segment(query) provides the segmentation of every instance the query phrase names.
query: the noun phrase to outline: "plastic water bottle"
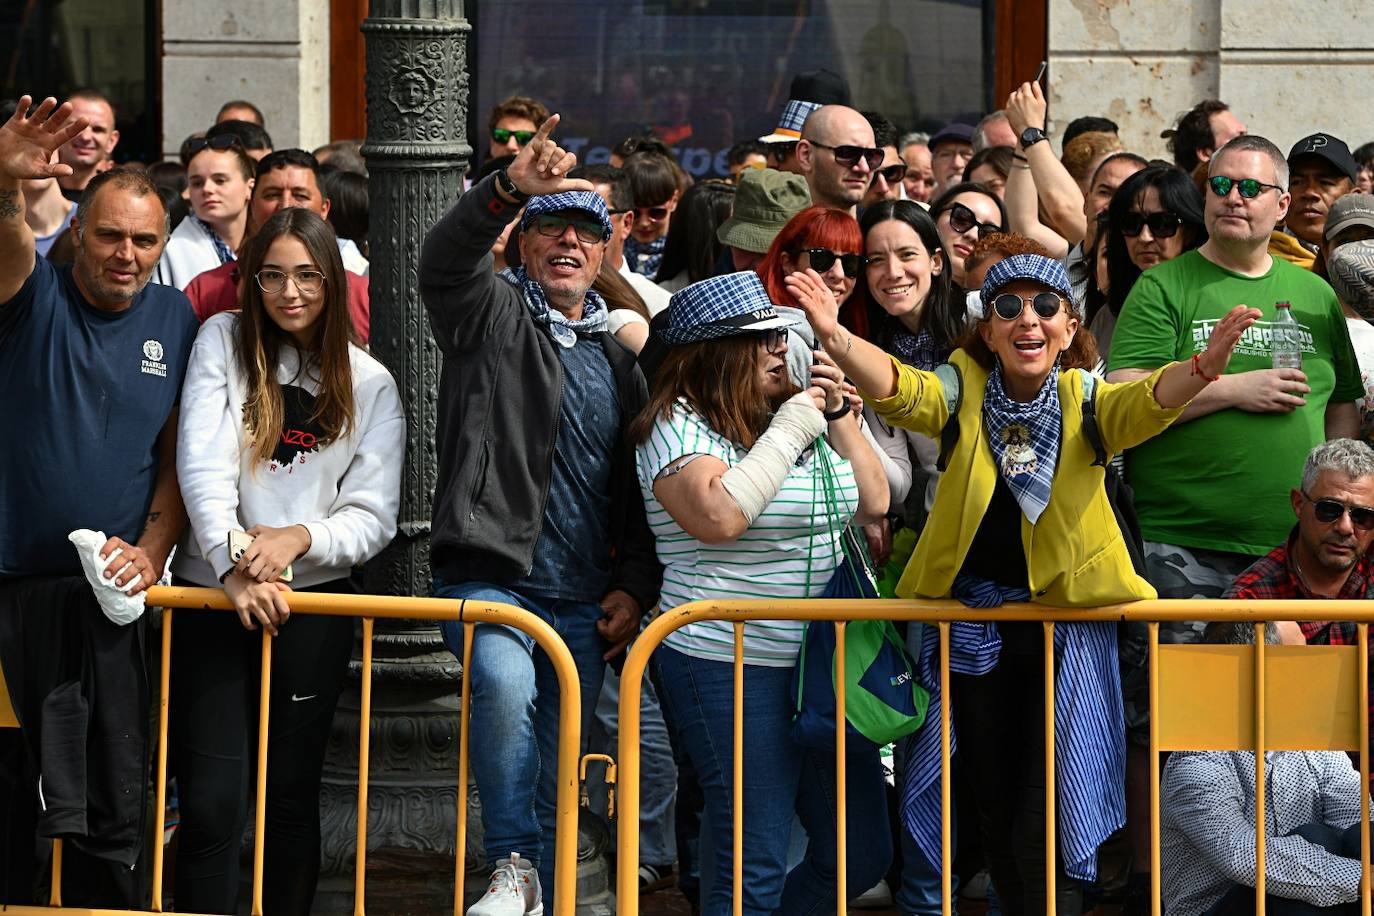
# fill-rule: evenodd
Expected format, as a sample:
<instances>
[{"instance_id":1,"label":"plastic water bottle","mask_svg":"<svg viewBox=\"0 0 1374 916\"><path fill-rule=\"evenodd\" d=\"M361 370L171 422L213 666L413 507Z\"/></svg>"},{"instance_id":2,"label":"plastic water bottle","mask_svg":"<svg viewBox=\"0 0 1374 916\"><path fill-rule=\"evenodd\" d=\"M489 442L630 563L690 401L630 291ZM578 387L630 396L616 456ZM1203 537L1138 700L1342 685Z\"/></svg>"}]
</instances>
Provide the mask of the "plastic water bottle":
<instances>
[{"instance_id":1,"label":"plastic water bottle","mask_svg":"<svg viewBox=\"0 0 1374 916\"><path fill-rule=\"evenodd\" d=\"M1302 338L1300 328L1291 311L1291 303L1287 301L1276 302L1276 317L1272 323L1271 348L1273 368L1285 368L1302 369Z\"/></svg>"}]
</instances>

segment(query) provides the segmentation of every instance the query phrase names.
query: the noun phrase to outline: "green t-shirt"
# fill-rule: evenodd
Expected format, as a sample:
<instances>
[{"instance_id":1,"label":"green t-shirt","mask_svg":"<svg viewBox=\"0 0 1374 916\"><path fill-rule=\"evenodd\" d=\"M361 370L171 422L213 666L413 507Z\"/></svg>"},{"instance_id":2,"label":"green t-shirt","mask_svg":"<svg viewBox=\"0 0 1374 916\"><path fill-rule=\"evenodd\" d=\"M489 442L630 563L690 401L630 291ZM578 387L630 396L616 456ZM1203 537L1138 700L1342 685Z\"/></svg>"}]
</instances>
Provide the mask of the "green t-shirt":
<instances>
[{"instance_id":1,"label":"green t-shirt","mask_svg":"<svg viewBox=\"0 0 1374 916\"><path fill-rule=\"evenodd\" d=\"M1224 270L1193 250L1144 272L1128 295L1111 342L1109 369L1152 369L1204 350L1215 323L1238 303L1261 309L1263 317L1243 335L1226 370L1227 375L1272 368L1271 327L1278 301L1288 301L1304 337L1303 369L1311 390L1304 406L1287 413L1249 413L1232 407L1173 427L1127 453L1127 466L1144 537L1152 541L1262 556L1286 538L1294 521L1288 492L1298 484L1307 453L1324 439L1327 402L1353 402L1365 394L1344 317L1330 285L1315 275L1275 257L1268 273L1253 279Z\"/></svg>"}]
</instances>

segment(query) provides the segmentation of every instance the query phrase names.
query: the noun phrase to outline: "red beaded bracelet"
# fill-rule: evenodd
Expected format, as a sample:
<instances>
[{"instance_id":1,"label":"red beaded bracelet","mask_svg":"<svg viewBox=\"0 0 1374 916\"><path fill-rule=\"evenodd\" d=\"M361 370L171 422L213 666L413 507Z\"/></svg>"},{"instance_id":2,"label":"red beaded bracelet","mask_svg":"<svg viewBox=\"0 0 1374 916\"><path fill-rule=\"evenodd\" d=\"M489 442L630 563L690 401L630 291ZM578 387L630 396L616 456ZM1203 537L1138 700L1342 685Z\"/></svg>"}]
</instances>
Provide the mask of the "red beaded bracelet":
<instances>
[{"instance_id":1,"label":"red beaded bracelet","mask_svg":"<svg viewBox=\"0 0 1374 916\"><path fill-rule=\"evenodd\" d=\"M1208 376L1203 370L1200 363L1200 354L1194 354L1191 359L1191 370L1190 374L1194 376L1200 376L1209 383L1218 380L1220 376Z\"/></svg>"}]
</instances>

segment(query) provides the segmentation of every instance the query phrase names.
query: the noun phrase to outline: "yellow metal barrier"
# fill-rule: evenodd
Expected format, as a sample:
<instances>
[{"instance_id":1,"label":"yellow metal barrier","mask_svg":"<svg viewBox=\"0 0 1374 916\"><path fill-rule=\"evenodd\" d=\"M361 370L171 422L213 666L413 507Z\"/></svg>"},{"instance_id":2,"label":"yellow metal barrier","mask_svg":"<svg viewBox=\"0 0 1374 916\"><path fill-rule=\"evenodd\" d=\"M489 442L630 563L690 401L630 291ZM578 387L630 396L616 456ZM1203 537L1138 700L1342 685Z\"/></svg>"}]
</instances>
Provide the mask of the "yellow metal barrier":
<instances>
[{"instance_id":1,"label":"yellow metal barrier","mask_svg":"<svg viewBox=\"0 0 1374 916\"><path fill-rule=\"evenodd\" d=\"M661 615L642 632L630 650L621 677L618 772L620 791L617 880L618 916L638 916L638 857L640 794L639 721L641 682L651 655L670 633L690 623L711 620L732 622L734 634L733 902L736 915L742 908L743 716L743 639L745 622L756 620L832 621L836 626L837 914L847 914L846 865L844 623L857 620L903 620L937 625L940 645L942 797L942 911L951 916L950 739L949 624L958 621L1040 622L1044 630L1045 754L1047 775L1055 773L1054 627L1057 622L1148 622L1150 671L1152 915L1161 916L1159 753L1168 750L1255 750L1257 887L1265 886L1264 750L1358 750L1362 782L1361 825L1363 862L1370 859L1368 624L1374 620L1374 606L1364 601L1235 601L1155 600L1091 609L1068 609L1022 604L978 612L950 600L744 599L690 602ZM1359 646L1265 646L1266 621L1338 620L1358 623ZM1159 621L1245 621L1255 625L1255 646L1159 645ZM1055 778L1046 775L1046 895L1048 916L1053 916L1057 846ZM1370 869L1365 867L1361 883L1361 916L1371 916ZM1264 893L1256 893L1256 914L1264 916Z\"/></svg>"},{"instance_id":2,"label":"yellow metal barrier","mask_svg":"<svg viewBox=\"0 0 1374 916\"><path fill-rule=\"evenodd\" d=\"M473 635L478 624L500 624L514 627L530 635L552 660L561 692L557 773L554 903L553 916L574 916L576 887L577 801L581 710L579 681L572 657L557 633L540 618L519 608L498 603L451 599L345 595L292 591L285 595L292 614L357 617L363 619L363 660L361 682L355 916L364 915L373 625L376 619L419 619L462 622L465 631L464 672L470 670ZM151 911L132 911L61 907L62 841L54 841L50 906L5 906L5 913L20 915L50 913L79 914L83 916L127 916L131 913L163 913L163 842L166 790L167 734L173 610L233 611L232 604L221 590L159 586L148 590L148 606L165 608L161 649L161 670ZM264 631L262 641L262 669L251 909L252 916L262 916L262 890L272 637ZM467 809L468 727L470 707L469 677L462 678L454 915L463 913Z\"/></svg>"}]
</instances>

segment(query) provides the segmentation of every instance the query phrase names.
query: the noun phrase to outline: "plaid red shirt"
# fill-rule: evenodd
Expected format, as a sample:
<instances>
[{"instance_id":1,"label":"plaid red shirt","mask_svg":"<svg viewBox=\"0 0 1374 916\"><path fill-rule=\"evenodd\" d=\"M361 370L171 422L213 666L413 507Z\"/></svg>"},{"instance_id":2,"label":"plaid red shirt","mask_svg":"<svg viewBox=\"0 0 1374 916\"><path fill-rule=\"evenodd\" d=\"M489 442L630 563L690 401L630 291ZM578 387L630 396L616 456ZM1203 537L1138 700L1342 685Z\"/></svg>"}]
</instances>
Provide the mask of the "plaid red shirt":
<instances>
[{"instance_id":1,"label":"plaid red shirt","mask_svg":"<svg viewBox=\"0 0 1374 916\"><path fill-rule=\"evenodd\" d=\"M1222 597L1242 599L1320 599L1326 597L1312 594L1302 582L1290 558L1290 548L1297 534L1296 526L1287 541L1253 564L1239 576ZM1357 625L1348 621L1300 621L1299 626L1309 644L1334 645L1353 645L1358 643ZM1366 599L1374 596L1374 584L1371 580L1374 564L1367 552L1356 561L1337 599ZM1374 752L1374 665L1371 665L1370 719L1371 727L1371 752ZM1374 639L1370 644L1370 659L1374 662Z\"/></svg>"}]
</instances>

